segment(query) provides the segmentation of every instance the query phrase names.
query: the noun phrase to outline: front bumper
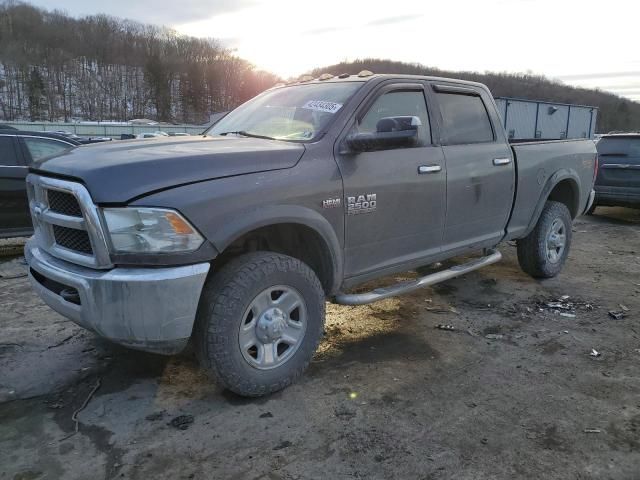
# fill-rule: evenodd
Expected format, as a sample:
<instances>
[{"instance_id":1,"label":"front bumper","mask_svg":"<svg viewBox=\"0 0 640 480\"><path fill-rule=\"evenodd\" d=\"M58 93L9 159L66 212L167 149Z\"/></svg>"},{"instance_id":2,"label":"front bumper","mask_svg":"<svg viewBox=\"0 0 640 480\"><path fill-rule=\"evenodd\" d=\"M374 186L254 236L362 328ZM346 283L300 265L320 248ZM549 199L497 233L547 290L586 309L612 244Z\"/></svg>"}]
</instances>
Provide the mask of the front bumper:
<instances>
[{"instance_id":1,"label":"front bumper","mask_svg":"<svg viewBox=\"0 0 640 480\"><path fill-rule=\"evenodd\" d=\"M167 268L116 268L109 270L96 270L80 266L55 258L36 246L32 238L25 247L25 257L30 267L29 278L33 287L39 295L51 308L83 327L114 342L129 347L157 353L170 354L177 353L185 347L191 335L201 292L210 267L209 263Z\"/></svg>"}]
</instances>

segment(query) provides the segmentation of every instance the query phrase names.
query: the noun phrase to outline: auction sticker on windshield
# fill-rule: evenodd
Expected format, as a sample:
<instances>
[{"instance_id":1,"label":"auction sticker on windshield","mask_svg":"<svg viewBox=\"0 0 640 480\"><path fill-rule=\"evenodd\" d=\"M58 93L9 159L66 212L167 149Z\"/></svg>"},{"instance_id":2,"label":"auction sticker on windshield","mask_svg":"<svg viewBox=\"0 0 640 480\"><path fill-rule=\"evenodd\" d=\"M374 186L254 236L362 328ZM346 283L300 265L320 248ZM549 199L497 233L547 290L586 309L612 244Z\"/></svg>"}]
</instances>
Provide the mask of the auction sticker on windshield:
<instances>
[{"instance_id":1,"label":"auction sticker on windshield","mask_svg":"<svg viewBox=\"0 0 640 480\"><path fill-rule=\"evenodd\" d=\"M303 104L302 108L325 112L330 113L336 113L342 106L342 104L327 101L311 100Z\"/></svg>"}]
</instances>

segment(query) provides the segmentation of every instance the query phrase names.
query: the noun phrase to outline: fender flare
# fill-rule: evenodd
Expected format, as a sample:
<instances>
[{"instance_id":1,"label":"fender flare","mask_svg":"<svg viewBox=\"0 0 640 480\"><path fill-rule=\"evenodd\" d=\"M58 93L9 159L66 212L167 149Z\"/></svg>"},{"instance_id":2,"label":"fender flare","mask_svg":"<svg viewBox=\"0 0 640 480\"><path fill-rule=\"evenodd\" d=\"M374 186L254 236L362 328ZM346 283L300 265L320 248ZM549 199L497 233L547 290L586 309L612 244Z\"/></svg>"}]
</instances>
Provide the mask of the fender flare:
<instances>
[{"instance_id":1,"label":"fender flare","mask_svg":"<svg viewBox=\"0 0 640 480\"><path fill-rule=\"evenodd\" d=\"M331 293L337 291L341 285L344 265L343 260L342 246L334 229L328 220L316 211L306 207L293 205L270 205L243 212L236 212L229 220L222 223L211 236L210 240L219 252L223 251L237 239L254 230L264 227L280 224L297 224L313 230L324 242L331 259L332 275Z\"/></svg>"},{"instance_id":2,"label":"fender flare","mask_svg":"<svg viewBox=\"0 0 640 480\"><path fill-rule=\"evenodd\" d=\"M563 168L558 170L547 179L541 191L538 202L528 226L523 236L528 235L535 227L541 214L546 202L554 188L562 181L566 180L570 180L576 193L574 200L576 203L576 211L579 211L580 191L580 178L576 172L572 169Z\"/></svg>"}]
</instances>

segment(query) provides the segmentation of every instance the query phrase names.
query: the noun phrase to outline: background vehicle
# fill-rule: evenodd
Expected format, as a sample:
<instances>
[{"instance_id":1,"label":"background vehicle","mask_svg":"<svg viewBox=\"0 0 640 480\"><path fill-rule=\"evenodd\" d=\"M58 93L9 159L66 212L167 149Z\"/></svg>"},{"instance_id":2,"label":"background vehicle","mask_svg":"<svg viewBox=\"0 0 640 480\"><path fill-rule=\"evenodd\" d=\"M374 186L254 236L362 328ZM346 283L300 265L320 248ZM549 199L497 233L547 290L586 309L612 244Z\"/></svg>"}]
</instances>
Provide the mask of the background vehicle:
<instances>
[{"instance_id":1,"label":"background vehicle","mask_svg":"<svg viewBox=\"0 0 640 480\"><path fill-rule=\"evenodd\" d=\"M33 230L28 204L25 180L28 170L28 166L34 161L52 155L56 155L79 144L61 135L32 132L24 132L13 129L0 129L0 238L30 235Z\"/></svg>"},{"instance_id":2,"label":"background vehicle","mask_svg":"<svg viewBox=\"0 0 640 480\"><path fill-rule=\"evenodd\" d=\"M135 138L140 139L144 139L159 138L166 137L170 136L167 133L159 131L155 131L157 132L149 132L137 134Z\"/></svg>"},{"instance_id":3,"label":"background vehicle","mask_svg":"<svg viewBox=\"0 0 640 480\"><path fill-rule=\"evenodd\" d=\"M64 131L57 131L52 133L54 133L65 137L75 141L81 144L88 144L99 143L107 141L112 141L112 138L108 137L96 136L90 136L88 137L80 136L72 132Z\"/></svg>"},{"instance_id":4,"label":"background vehicle","mask_svg":"<svg viewBox=\"0 0 640 480\"><path fill-rule=\"evenodd\" d=\"M324 76L317 80L271 89L229 113L203 136L96 146L34 164L28 179L37 233L25 248L32 286L51 307L87 328L122 345L162 353L180 352L192 336L202 365L225 386L241 395L260 396L283 388L303 374L323 333L325 298L350 305L367 303L442 281L501 260L495 248L503 240L517 239L519 265L533 277L546 278L559 274L570 249L572 219L584 212L593 200L596 152L593 140L568 140L509 144L490 91L482 84L440 78L362 73L356 76ZM349 289L384 275L410 270L473 251L483 252L479 258L411 281L363 293L349 293Z\"/></svg>"},{"instance_id":5,"label":"background vehicle","mask_svg":"<svg viewBox=\"0 0 640 480\"><path fill-rule=\"evenodd\" d=\"M640 208L640 133L615 133L601 136L596 145L599 156L599 166L595 186L595 200L589 212L593 212L597 206L618 206Z\"/></svg>"}]
</instances>

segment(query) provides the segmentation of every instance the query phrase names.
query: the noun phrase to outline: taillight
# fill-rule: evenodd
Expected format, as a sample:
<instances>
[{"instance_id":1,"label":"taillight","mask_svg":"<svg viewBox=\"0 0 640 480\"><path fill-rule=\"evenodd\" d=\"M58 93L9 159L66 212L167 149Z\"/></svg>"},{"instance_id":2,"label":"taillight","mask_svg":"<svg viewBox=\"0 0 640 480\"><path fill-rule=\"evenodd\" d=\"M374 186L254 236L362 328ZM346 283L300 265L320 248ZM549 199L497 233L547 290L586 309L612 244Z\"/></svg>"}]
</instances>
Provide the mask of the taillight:
<instances>
[{"instance_id":1,"label":"taillight","mask_svg":"<svg viewBox=\"0 0 640 480\"><path fill-rule=\"evenodd\" d=\"M599 168L599 154L596 154L595 157L594 165L594 169L593 182L595 183L597 176Z\"/></svg>"}]
</instances>

